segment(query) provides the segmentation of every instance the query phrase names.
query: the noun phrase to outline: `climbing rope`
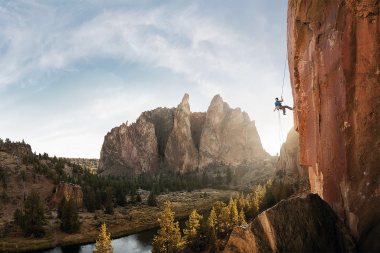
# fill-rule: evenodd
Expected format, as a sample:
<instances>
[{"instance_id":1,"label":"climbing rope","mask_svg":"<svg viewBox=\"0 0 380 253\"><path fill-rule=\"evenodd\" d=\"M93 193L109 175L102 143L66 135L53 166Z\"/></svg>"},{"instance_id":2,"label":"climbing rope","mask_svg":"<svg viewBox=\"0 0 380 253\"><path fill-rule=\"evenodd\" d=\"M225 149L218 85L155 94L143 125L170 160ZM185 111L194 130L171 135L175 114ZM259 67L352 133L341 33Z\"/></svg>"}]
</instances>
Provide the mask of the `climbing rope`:
<instances>
[{"instance_id":1,"label":"climbing rope","mask_svg":"<svg viewBox=\"0 0 380 253\"><path fill-rule=\"evenodd\" d=\"M285 80L286 71L287 61L287 54L286 52L285 59L283 73L282 89L281 94L281 98L283 95Z\"/></svg>"},{"instance_id":2,"label":"climbing rope","mask_svg":"<svg viewBox=\"0 0 380 253\"><path fill-rule=\"evenodd\" d=\"M281 148L284 143L285 144L284 136L282 128L281 119L281 113L279 109L278 111L279 129L279 133L280 151L280 155L281 153ZM281 94L281 98L282 98L284 90L285 80L286 73L287 59L287 53L286 51L285 57L283 73L282 87ZM284 153L285 157L287 157L286 153L286 146L284 145ZM281 165L283 172L285 171L285 167L284 169Z\"/></svg>"}]
</instances>

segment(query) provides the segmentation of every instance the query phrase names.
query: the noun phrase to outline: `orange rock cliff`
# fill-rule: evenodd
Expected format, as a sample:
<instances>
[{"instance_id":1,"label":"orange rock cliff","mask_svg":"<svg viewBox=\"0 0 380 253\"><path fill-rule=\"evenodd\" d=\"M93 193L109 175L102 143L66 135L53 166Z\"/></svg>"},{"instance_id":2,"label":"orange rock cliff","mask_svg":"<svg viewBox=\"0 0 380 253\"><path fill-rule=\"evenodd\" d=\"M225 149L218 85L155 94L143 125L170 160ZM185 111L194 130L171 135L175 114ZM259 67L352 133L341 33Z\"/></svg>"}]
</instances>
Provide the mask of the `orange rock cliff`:
<instances>
[{"instance_id":1,"label":"orange rock cliff","mask_svg":"<svg viewBox=\"0 0 380 253\"><path fill-rule=\"evenodd\" d=\"M288 0L288 54L292 88L295 105L295 126L300 135L300 163L304 166L308 166L311 190L321 196L345 222L358 242L359 249L380 249L378 239L380 235L380 93L380 35L379 0L373 0L301 0Z\"/></svg>"}]
</instances>

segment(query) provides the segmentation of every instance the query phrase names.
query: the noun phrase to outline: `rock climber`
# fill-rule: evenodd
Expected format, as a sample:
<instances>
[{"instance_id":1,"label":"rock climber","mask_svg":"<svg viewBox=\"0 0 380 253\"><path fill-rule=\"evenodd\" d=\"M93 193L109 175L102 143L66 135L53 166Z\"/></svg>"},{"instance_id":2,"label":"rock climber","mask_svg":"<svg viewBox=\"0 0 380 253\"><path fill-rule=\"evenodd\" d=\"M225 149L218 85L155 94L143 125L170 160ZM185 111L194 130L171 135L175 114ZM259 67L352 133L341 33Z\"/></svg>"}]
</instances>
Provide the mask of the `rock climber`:
<instances>
[{"instance_id":1,"label":"rock climber","mask_svg":"<svg viewBox=\"0 0 380 253\"><path fill-rule=\"evenodd\" d=\"M277 98L275 98L276 102L275 100L275 107L274 111L279 110L283 110L283 115L286 115L286 109L293 110L293 108L286 105L283 106L282 103L284 101L281 95L281 100L280 100Z\"/></svg>"}]
</instances>

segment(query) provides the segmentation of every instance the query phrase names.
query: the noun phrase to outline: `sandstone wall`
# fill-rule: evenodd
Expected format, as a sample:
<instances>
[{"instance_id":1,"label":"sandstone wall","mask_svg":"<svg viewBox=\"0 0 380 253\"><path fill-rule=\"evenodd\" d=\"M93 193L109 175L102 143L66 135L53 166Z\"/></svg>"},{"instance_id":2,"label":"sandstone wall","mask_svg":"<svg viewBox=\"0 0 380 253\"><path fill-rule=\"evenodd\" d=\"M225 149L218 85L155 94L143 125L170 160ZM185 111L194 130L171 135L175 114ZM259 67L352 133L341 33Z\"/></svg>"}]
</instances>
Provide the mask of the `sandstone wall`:
<instances>
[{"instance_id":1,"label":"sandstone wall","mask_svg":"<svg viewBox=\"0 0 380 253\"><path fill-rule=\"evenodd\" d=\"M295 126L300 135L300 161L302 165L308 166L311 188L329 203L350 228L351 232L359 241L359 248L380 251L380 244L376 238L380 237L380 129L380 21L378 0L333 0L329 1L315 0L288 0L288 54L295 108Z\"/></svg>"}]
</instances>

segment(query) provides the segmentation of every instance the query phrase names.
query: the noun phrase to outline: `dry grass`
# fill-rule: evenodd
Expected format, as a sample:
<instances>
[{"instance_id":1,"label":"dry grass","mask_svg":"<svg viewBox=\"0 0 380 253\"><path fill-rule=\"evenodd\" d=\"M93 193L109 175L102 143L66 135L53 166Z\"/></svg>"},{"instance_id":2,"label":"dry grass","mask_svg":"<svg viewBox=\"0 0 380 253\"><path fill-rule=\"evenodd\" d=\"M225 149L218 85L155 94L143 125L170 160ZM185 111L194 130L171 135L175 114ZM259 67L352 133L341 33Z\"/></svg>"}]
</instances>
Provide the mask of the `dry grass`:
<instances>
[{"instance_id":1,"label":"dry grass","mask_svg":"<svg viewBox=\"0 0 380 253\"><path fill-rule=\"evenodd\" d=\"M0 238L0 251L9 252L26 252L31 250L51 248L58 246L91 243L97 239L99 225L105 222L113 238L116 238L154 228L158 226L157 218L160 212L160 208L166 200L171 200L177 219L186 218L194 208L201 212L211 209L213 203L218 200L227 200L237 192L233 191L225 191L217 190L207 189L192 192L176 192L158 196L159 207L152 207L142 204L138 206L129 206L122 208L116 208L113 215L108 215L100 211L93 213L88 213L82 212L80 215L82 225L79 233L73 234L67 234L60 231L58 223L54 218L50 219L47 229L47 236L41 239L23 238L21 232L13 233L5 238Z\"/></svg>"}]
</instances>

